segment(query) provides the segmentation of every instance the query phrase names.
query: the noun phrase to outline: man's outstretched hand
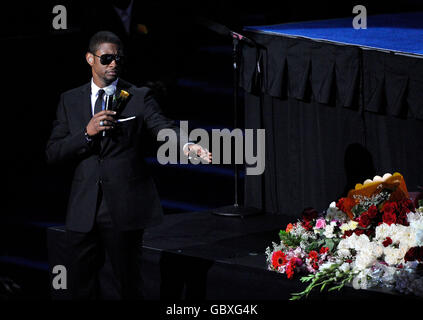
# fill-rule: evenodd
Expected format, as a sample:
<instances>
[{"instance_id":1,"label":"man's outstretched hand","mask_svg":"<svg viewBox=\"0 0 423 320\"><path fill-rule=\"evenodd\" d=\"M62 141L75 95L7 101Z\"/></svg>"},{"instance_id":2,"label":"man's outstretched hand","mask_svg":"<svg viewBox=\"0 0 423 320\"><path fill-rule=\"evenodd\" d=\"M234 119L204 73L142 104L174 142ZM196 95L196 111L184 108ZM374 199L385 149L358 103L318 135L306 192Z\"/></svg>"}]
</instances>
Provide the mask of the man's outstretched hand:
<instances>
[{"instance_id":1,"label":"man's outstretched hand","mask_svg":"<svg viewBox=\"0 0 423 320\"><path fill-rule=\"evenodd\" d=\"M188 144L184 150L185 155L189 157L192 157L202 159L204 162L209 163L212 161L212 153L207 150L207 149L202 147L201 145L195 144Z\"/></svg>"}]
</instances>

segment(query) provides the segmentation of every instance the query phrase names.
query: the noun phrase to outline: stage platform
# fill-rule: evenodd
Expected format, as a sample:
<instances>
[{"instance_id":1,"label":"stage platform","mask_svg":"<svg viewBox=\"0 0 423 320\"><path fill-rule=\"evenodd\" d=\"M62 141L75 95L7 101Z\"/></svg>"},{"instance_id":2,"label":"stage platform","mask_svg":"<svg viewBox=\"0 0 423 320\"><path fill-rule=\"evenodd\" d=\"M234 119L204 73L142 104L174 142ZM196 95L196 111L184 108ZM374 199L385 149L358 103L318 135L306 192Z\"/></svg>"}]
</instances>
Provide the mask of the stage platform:
<instances>
[{"instance_id":1,"label":"stage platform","mask_svg":"<svg viewBox=\"0 0 423 320\"><path fill-rule=\"evenodd\" d=\"M264 251L273 241L278 242L278 230L285 227L288 222L295 221L296 217L269 214L249 217L244 219L216 216L209 212L192 212L182 214L166 215L162 224L146 231L142 247L145 290L147 300L175 301L246 300L286 300L290 298L290 293L302 291L305 287L298 279L288 280L285 276L267 270ZM308 298L313 299L398 299L402 297L381 291L364 291L346 287L343 291L334 293L314 293ZM51 269L56 264L66 264L65 230L62 226L48 229L49 264ZM107 263L101 274L103 285L103 297L107 299L117 298L111 266ZM52 290L52 299L68 299L67 292Z\"/></svg>"},{"instance_id":2,"label":"stage platform","mask_svg":"<svg viewBox=\"0 0 423 320\"><path fill-rule=\"evenodd\" d=\"M373 15L367 17L367 29L354 29L352 23L354 16L347 18L324 20L299 22L264 26L250 26L243 28L246 30L271 35L276 35L311 39L317 41L321 41L338 44L358 46L362 48L373 49L423 57L423 22L423 12L414 12L412 13L390 14Z\"/></svg>"}]
</instances>

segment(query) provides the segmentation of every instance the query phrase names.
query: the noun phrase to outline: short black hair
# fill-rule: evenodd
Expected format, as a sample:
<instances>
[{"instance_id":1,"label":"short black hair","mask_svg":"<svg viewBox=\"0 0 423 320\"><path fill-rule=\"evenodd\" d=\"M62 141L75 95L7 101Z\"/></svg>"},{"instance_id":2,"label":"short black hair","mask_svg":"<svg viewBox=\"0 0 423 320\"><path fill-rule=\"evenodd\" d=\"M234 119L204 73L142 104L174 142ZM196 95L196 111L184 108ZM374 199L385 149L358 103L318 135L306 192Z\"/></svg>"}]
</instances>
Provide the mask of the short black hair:
<instances>
[{"instance_id":1,"label":"short black hair","mask_svg":"<svg viewBox=\"0 0 423 320\"><path fill-rule=\"evenodd\" d=\"M96 33L90 38L88 50L89 52L94 53L97 51L99 46L103 43L112 43L118 45L118 46L122 52L123 51L123 47L122 43L120 39L117 35L112 32L108 31L100 31Z\"/></svg>"}]
</instances>

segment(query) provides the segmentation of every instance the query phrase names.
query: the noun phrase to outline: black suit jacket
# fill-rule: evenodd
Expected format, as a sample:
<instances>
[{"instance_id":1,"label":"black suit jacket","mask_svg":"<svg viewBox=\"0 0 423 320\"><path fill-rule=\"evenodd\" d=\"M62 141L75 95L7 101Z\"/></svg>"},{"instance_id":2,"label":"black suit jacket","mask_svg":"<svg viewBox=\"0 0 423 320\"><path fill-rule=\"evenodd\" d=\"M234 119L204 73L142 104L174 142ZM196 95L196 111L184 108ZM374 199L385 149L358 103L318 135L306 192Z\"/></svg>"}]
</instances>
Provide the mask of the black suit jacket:
<instances>
[{"instance_id":1,"label":"black suit jacket","mask_svg":"<svg viewBox=\"0 0 423 320\"><path fill-rule=\"evenodd\" d=\"M52 132L47 144L46 153L48 163L57 163L65 161L75 162L76 166L69 199L66 221L66 226L68 230L80 232L87 232L91 230L95 219L97 198L100 184L103 191L103 196L106 202L115 225L120 230L131 230L144 228L148 225L159 222L163 216L158 194L153 181L145 164L143 154L142 132L146 129L156 136L161 129L168 128L174 129L179 139L179 128L170 120L163 115L149 88L138 88L120 79L117 85L117 94L123 89L131 94L118 111L117 118L137 117L135 119L120 123L118 127L107 132L107 136L102 138L98 137L91 143L87 143L84 134L85 129L92 116L90 95L91 89L91 82L61 94L57 112L57 118L54 122Z\"/></svg>"}]
</instances>

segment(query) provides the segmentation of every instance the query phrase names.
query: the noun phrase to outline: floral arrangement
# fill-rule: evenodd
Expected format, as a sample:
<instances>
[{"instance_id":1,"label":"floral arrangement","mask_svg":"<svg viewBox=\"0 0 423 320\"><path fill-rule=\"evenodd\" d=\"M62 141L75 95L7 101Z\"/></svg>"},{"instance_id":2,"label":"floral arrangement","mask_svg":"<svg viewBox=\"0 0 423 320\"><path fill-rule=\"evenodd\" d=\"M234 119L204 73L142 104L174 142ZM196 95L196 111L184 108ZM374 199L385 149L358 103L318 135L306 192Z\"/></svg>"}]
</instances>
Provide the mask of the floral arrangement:
<instances>
[{"instance_id":1,"label":"floral arrangement","mask_svg":"<svg viewBox=\"0 0 423 320\"><path fill-rule=\"evenodd\" d=\"M398 173L377 176L372 180L367 180L362 184L357 184L355 188L349 192L348 196L330 204L329 208L322 214L311 208L304 209L301 220L294 223L289 223L285 229L279 232L280 243L274 243L265 250L268 269L284 274L291 280L296 274L307 274L299 280L310 283L303 292L292 294L291 300L296 300L307 296L315 288L334 290L339 290L346 284L350 284L356 289L367 289L373 287L388 288L406 294L410 293L423 297L423 200L418 200L414 203L408 197L407 189L402 175Z\"/></svg>"}]
</instances>

